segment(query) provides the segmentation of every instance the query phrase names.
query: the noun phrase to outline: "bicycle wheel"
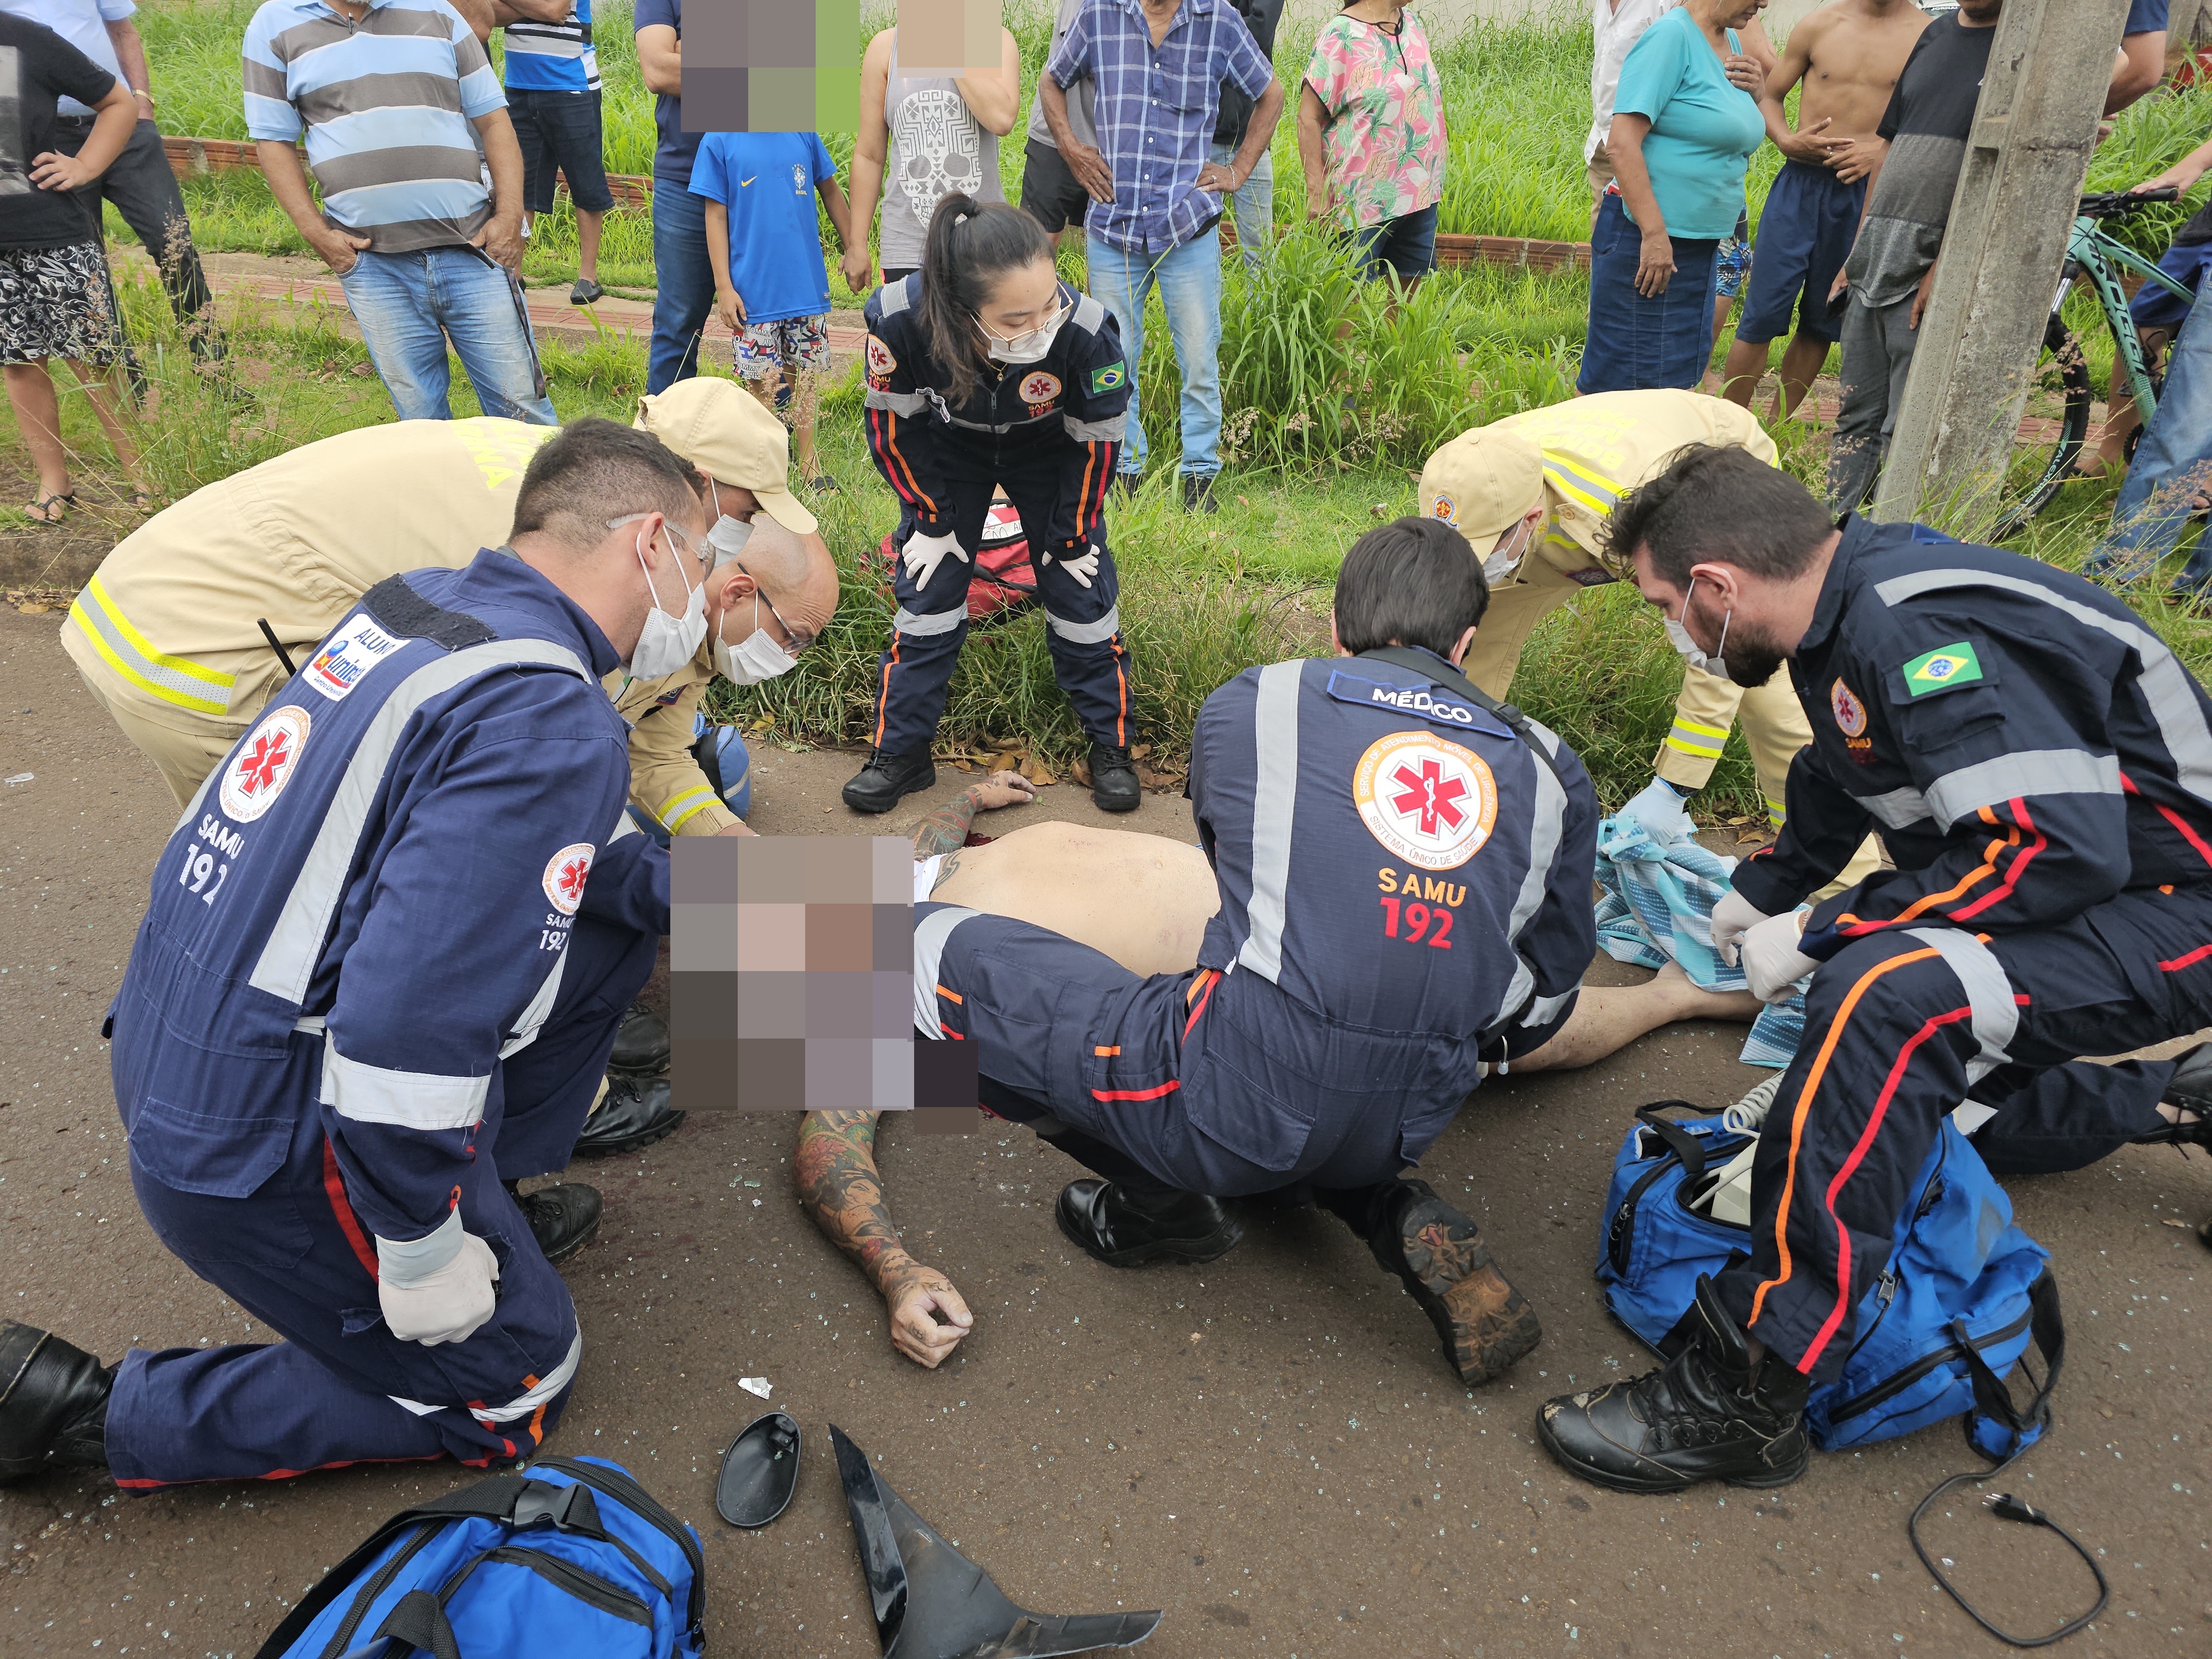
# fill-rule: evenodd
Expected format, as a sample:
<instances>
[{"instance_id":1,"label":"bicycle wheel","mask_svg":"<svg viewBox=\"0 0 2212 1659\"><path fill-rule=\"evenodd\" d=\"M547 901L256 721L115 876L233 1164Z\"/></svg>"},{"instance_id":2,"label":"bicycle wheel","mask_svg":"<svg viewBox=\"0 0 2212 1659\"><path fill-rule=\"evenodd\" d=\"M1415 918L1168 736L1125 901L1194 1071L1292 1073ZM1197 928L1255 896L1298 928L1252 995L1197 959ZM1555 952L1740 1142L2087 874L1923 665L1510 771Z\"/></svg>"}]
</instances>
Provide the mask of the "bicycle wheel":
<instances>
[{"instance_id":1,"label":"bicycle wheel","mask_svg":"<svg viewBox=\"0 0 2212 1659\"><path fill-rule=\"evenodd\" d=\"M2022 532L2030 520L2054 499L2083 446L2088 430L2094 394L2088 368L2079 343L2054 310L2048 319L2045 341L2031 374L2028 395L2014 440L1990 542L1998 544Z\"/></svg>"}]
</instances>

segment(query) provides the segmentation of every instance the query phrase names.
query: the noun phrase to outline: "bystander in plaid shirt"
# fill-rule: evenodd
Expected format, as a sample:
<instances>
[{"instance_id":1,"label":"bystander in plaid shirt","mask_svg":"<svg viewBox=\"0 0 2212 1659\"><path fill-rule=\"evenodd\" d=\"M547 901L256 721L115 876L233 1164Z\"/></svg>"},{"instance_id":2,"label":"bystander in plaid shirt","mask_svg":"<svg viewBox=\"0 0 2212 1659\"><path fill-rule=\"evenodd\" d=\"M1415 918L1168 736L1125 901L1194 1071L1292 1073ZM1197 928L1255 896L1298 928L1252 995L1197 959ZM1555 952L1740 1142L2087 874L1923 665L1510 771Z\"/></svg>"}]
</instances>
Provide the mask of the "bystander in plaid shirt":
<instances>
[{"instance_id":1,"label":"bystander in plaid shirt","mask_svg":"<svg viewBox=\"0 0 2212 1659\"><path fill-rule=\"evenodd\" d=\"M1085 228L1109 246L1128 252L1164 254L1199 234L1221 215L1221 197L1195 185L1216 125L1220 83L1226 79L1256 100L1273 80L1272 64L1259 50L1240 14L1224 0L1184 0L1157 51L1139 0L1088 0L1045 70L1063 89L1085 76L1093 81L1098 145L1115 180L1115 202L1090 204Z\"/></svg>"}]
</instances>

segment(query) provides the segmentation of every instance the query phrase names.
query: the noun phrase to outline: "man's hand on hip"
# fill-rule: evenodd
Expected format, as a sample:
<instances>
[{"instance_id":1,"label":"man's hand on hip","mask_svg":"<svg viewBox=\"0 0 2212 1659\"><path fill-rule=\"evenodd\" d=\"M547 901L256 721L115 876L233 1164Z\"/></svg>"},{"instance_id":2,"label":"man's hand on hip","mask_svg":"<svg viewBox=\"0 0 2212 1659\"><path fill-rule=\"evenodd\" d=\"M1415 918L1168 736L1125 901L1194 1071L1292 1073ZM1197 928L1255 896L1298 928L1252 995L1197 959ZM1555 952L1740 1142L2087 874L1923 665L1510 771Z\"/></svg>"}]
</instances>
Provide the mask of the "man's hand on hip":
<instances>
[{"instance_id":1,"label":"man's hand on hip","mask_svg":"<svg viewBox=\"0 0 2212 1659\"><path fill-rule=\"evenodd\" d=\"M354 235L340 230L328 229L322 235L310 238L316 252L336 275L342 276L349 273L358 260L359 255L370 247L370 239Z\"/></svg>"},{"instance_id":2,"label":"man's hand on hip","mask_svg":"<svg viewBox=\"0 0 2212 1659\"><path fill-rule=\"evenodd\" d=\"M471 245L482 249L501 266L511 271L519 270L523 245L520 214L513 216L495 215L472 240Z\"/></svg>"}]
</instances>

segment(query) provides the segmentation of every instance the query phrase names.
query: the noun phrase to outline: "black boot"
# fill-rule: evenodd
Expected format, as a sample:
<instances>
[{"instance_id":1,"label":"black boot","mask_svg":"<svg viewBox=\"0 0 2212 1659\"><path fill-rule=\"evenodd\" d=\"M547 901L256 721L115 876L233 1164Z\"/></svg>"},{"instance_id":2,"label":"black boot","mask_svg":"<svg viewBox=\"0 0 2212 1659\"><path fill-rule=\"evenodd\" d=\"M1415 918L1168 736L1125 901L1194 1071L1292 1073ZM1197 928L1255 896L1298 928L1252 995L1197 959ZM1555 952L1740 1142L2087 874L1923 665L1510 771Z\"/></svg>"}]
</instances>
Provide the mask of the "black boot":
<instances>
[{"instance_id":1,"label":"black boot","mask_svg":"<svg viewBox=\"0 0 2212 1659\"><path fill-rule=\"evenodd\" d=\"M13 1321L0 1322L0 1486L55 1468L106 1468L104 1425L116 1367L103 1368L94 1357L42 1330Z\"/></svg>"},{"instance_id":2,"label":"black boot","mask_svg":"<svg viewBox=\"0 0 2212 1659\"><path fill-rule=\"evenodd\" d=\"M875 749L864 769L844 786L842 797L848 807L865 813L879 814L890 811L903 796L933 787L937 778L930 753L926 748L902 755Z\"/></svg>"},{"instance_id":3,"label":"black boot","mask_svg":"<svg viewBox=\"0 0 2212 1659\"><path fill-rule=\"evenodd\" d=\"M1700 1274L1689 1344L1664 1368L1636 1379L1551 1400L1541 1410L1537 1431L1543 1445L1569 1472L1593 1483L1623 1492L1672 1492L1714 1478L1740 1487L1774 1487L1791 1483L1804 1472L1809 1456L1802 1419L1810 1385L1807 1378L1774 1354L1764 1356L1755 1369L1748 1358L1747 1339L1725 1310L1708 1276Z\"/></svg>"},{"instance_id":4,"label":"black boot","mask_svg":"<svg viewBox=\"0 0 2212 1659\"><path fill-rule=\"evenodd\" d=\"M682 1124L687 1114L672 1108L672 1085L666 1078L646 1079L610 1076L608 1095L588 1117L574 1148L574 1156L609 1156L639 1151L665 1138Z\"/></svg>"},{"instance_id":5,"label":"black boot","mask_svg":"<svg viewBox=\"0 0 2212 1659\"><path fill-rule=\"evenodd\" d=\"M1094 804L1102 811L1118 813L1134 811L1141 802L1141 789L1128 747L1093 743L1089 757Z\"/></svg>"},{"instance_id":6,"label":"black boot","mask_svg":"<svg viewBox=\"0 0 2212 1659\"><path fill-rule=\"evenodd\" d=\"M578 1253L595 1235L603 1212L603 1198L594 1188L580 1184L560 1184L526 1194L518 1191L519 1182L501 1182L521 1211L547 1262L558 1263Z\"/></svg>"},{"instance_id":7,"label":"black boot","mask_svg":"<svg viewBox=\"0 0 2212 1659\"><path fill-rule=\"evenodd\" d=\"M1210 514L1218 511L1214 495L1214 475L1186 473L1182 476L1181 483L1183 504L1186 510Z\"/></svg>"},{"instance_id":8,"label":"black boot","mask_svg":"<svg viewBox=\"0 0 2212 1659\"><path fill-rule=\"evenodd\" d=\"M1219 1258L1242 1240L1243 1227L1217 1200L1200 1194L1163 1190L1135 1190L1101 1180L1087 1179L1069 1183L1059 1197L1055 1213L1062 1234L1095 1259L1115 1267L1136 1267L1163 1257L1201 1264Z\"/></svg>"},{"instance_id":9,"label":"black boot","mask_svg":"<svg viewBox=\"0 0 2212 1659\"><path fill-rule=\"evenodd\" d=\"M2162 1101L2191 1115L2188 1121L2165 1123L2134 1138L2133 1145L2167 1144L2212 1147L2212 1042L2201 1044L2178 1057L2175 1069L2163 1093Z\"/></svg>"},{"instance_id":10,"label":"black boot","mask_svg":"<svg viewBox=\"0 0 2212 1659\"><path fill-rule=\"evenodd\" d=\"M1468 1388L1488 1382L1534 1348L1541 1340L1540 1323L1523 1297L1502 1276L1472 1219L1441 1199L1425 1182L1403 1179L1370 1190L1355 1214L1334 1194L1322 1194L1324 1203L1363 1233L1380 1265L1397 1276L1437 1331L1446 1358Z\"/></svg>"},{"instance_id":11,"label":"black boot","mask_svg":"<svg viewBox=\"0 0 2212 1659\"><path fill-rule=\"evenodd\" d=\"M665 1023L641 1003L634 1003L623 1018L606 1067L611 1073L639 1077L660 1076L667 1072L671 1059L671 1036Z\"/></svg>"}]
</instances>

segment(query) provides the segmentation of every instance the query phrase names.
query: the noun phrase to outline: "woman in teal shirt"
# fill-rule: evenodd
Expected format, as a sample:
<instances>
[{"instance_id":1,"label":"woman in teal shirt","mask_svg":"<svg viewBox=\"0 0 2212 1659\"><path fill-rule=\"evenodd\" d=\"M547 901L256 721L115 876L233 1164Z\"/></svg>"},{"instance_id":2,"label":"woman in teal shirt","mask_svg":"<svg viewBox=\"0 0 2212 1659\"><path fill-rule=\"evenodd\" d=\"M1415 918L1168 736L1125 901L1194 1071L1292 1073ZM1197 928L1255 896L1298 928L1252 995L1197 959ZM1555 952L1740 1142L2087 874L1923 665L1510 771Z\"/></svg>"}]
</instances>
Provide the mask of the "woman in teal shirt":
<instances>
[{"instance_id":1,"label":"woman in teal shirt","mask_svg":"<svg viewBox=\"0 0 2212 1659\"><path fill-rule=\"evenodd\" d=\"M1606 148L1617 175L1602 198L1595 230L1589 327L1577 390L1583 393L1657 387L1693 389L1700 381L1712 348L1714 258L1718 241L1732 234L1742 207L1747 158L1765 140L1765 120L1754 95L1731 78L1759 79L1735 32L1754 21L1767 0L1688 0L1653 23L1630 52L1621 72Z\"/></svg>"}]
</instances>

